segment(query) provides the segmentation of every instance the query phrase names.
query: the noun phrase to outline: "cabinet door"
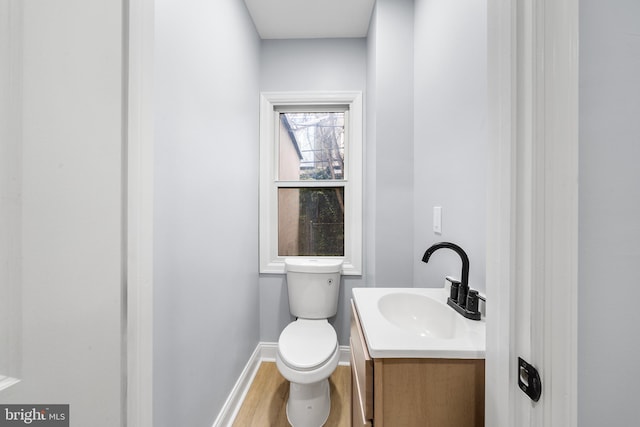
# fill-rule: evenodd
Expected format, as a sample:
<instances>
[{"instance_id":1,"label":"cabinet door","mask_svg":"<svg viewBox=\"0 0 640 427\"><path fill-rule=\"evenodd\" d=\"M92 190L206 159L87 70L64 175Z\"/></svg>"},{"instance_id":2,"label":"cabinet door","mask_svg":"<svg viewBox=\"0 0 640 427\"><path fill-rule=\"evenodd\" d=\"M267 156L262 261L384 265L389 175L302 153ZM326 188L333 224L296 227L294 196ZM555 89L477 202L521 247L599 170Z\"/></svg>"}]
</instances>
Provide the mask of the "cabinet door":
<instances>
[{"instance_id":1,"label":"cabinet door","mask_svg":"<svg viewBox=\"0 0 640 427\"><path fill-rule=\"evenodd\" d=\"M442 427L484 427L484 360L460 359L426 359L376 358L374 362L375 394L375 413L374 420L376 427L423 427L427 426Z\"/></svg>"},{"instance_id":2,"label":"cabinet door","mask_svg":"<svg viewBox=\"0 0 640 427\"><path fill-rule=\"evenodd\" d=\"M353 391L352 391L354 403L352 409L355 419L357 411L360 420L364 421L373 419L373 362L369 354L364 336L353 301L351 303L351 336L350 340L351 350L351 361L353 380Z\"/></svg>"},{"instance_id":3,"label":"cabinet door","mask_svg":"<svg viewBox=\"0 0 640 427\"><path fill-rule=\"evenodd\" d=\"M362 403L360 399L360 395L357 391L355 372L352 368L352 427L372 427L371 419L365 419L364 414L362 410ZM353 357L352 359L352 365L353 363Z\"/></svg>"}]
</instances>

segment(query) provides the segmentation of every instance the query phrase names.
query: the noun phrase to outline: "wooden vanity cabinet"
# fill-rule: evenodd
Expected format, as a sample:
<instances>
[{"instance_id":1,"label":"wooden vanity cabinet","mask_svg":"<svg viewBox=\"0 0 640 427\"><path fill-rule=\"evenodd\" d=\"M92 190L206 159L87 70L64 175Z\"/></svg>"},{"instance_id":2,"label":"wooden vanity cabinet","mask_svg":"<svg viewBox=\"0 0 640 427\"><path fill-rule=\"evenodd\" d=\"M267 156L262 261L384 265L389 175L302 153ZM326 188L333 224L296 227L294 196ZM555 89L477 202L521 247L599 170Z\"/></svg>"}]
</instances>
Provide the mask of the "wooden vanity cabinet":
<instances>
[{"instance_id":1,"label":"wooden vanity cabinet","mask_svg":"<svg viewBox=\"0 0 640 427\"><path fill-rule=\"evenodd\" d=\"M365 339L354 303L351 300L351 335L350 339L352 376L352 426L385 427L484 427L484 386L485 368L484 359L373 358L369 356Z\"/></svg>"}]
</instances>

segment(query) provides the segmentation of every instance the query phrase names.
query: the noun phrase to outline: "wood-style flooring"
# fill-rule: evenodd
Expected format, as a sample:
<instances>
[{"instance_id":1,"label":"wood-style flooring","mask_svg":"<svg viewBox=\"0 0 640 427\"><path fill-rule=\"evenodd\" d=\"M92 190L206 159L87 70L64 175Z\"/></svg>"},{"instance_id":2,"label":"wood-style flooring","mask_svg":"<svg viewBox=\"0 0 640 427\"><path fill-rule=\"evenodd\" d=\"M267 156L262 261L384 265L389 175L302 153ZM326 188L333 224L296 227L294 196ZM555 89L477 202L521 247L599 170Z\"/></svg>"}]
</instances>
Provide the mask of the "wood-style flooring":
<instances>
[{"instance_id":1,"label":"wood-style flooring","mask_svg":"<svg viewBox=\"0 0 640 427\"><path fill-rule=\"evenodd\" d=\"M286 415L286 406L289 390L289 382L280 374L274 362L262 362L232 427L289 427ZM349 427L351 423L351 371L349 366L339 366L330 378L331 411L325 427Z\"/></svg>"}]
</instances>

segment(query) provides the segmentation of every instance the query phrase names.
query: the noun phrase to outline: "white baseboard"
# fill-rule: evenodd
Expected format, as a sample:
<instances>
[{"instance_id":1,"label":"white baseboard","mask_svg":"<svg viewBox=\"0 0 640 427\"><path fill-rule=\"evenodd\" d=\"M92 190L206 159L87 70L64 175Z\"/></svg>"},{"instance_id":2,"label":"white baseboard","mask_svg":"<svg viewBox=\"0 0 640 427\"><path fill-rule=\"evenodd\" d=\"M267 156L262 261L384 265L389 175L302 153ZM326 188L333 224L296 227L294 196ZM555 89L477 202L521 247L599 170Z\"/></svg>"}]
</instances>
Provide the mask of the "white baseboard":
<instances>
[{"instance_id":1,"label":"white baseboard","mask_svg":"<svg viewBox=\"0 0 640 427\"><path fill-rule=\"evenodd\" d=\"M254 378L262 361L275 362L277 351L277 343L271 342L259 342L228 397L219 414L214 422L212 427L231 427L236 416L246 396ZM350 351L349 346L340 346L340 354L339 365L347 366L350 365Z\"/></svg>"},{"instance_id":2,"label":"white baseboard","mask_svg":"<svg viewBox=\"0 0 640 427\"><path fill-rule=\"evenodd\" d=\"M213 427L231 427L253 380L257 372L261 362L261 343L259 343L249 359L246 365L213 424Z\"/></svg>"},{"instance_id":3,"label":"white baseboard","mask_svg":"<svg viewBox=\"0 0 640 427\"><path fill-rule=\"evenodd\" d=\"M350 352L350 347L348 346L340 346L340 354L339 365L346 366L350 366L351 355Z\"/></svg>"},{"instance_id":4,"label":"white baseboard","mask_svg":"<svg viewBox=\"0 0 640 427\"><path fill-rule=\"evenodd\" d=\"M264 361L275 362L276 358L277 350L277 342L262 342L257 345L260 347L261 356L261 360Z\"/></svg>"}]
</instances>

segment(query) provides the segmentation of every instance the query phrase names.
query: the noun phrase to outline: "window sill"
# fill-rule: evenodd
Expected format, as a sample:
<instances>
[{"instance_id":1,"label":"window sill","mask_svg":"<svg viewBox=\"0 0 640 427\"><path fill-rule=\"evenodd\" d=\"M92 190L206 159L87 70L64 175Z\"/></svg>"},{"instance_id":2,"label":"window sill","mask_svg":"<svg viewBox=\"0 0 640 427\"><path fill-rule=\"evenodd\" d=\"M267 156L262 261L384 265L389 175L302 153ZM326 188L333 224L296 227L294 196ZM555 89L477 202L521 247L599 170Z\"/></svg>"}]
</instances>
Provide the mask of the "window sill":
<instances>
[{"instance_id":1,"label":"window sill","mask_svg":"<svg viewBox=\"0 0 640 427\"><path fill-rule=\"evenodd\" d=\"M261 266L260 271L261 274L285 274L285 269L284 258L276 260L270 262L265 265ZM361 276L362 272L358 269L348 260L344 260L341 275L346 276ZM313 257L303 257L306 258L315 258ZM332 258L330 257L321 257L324 258Z\"/></svg>"}]
</instances>

